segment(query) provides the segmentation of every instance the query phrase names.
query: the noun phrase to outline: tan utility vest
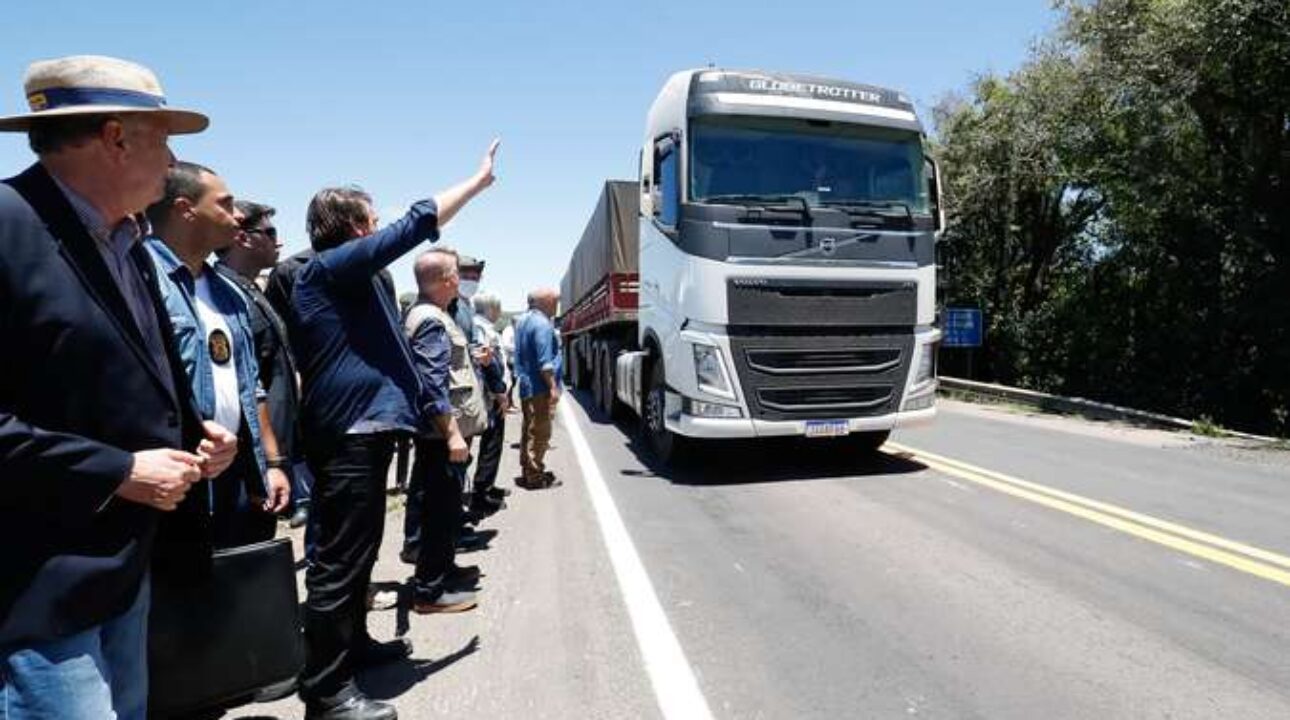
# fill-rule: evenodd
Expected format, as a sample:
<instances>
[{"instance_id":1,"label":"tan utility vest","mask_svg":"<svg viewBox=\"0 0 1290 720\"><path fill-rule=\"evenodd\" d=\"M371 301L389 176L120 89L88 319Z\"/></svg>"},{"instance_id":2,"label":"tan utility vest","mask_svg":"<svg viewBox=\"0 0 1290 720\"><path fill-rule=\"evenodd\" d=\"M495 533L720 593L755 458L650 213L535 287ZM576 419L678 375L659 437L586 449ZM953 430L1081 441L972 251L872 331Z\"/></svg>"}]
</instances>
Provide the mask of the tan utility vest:
<instances>
[{"instance_id":1,"label":"tan utility vest","mask_svg":"<svg viewBox=\"0 0 1290 720\"><path fill-rule=\"evenodd\" d=\"M405 332L410 341L422 324L426 322L437 322L443 326L451 344L451 358L449 378L449 397L459 429L463 437L469 438L482 433L487 429L489 420L486 401L470 352L469 341L465 334L446 311L430 303L419 302L411 308L405 321ZM428 423L430 427L429 435L436 437L441 435L432 423Z\"/></svg>"}]
</instances>

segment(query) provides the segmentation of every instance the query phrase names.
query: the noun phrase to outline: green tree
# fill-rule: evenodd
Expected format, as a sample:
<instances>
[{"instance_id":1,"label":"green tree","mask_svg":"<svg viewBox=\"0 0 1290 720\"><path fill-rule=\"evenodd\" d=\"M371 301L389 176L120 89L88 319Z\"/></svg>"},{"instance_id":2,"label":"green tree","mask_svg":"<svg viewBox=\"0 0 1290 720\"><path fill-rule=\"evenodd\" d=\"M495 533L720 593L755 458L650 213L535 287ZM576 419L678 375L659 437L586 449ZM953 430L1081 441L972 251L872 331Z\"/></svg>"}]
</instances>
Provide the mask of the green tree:
<instances>
[{"instance_id":1,"label":"green tree","mask_svg":"<svg viewBox=\"0 0 1290 720\"><path fill-rule=\"evenodd\" d=\"M1005 78L984 77L973 86L969 99L944 101L935 112L952 218L947 249L948 301L982 303L990 319L987 370L996 379L1194 416L1210 415L1223 424L1285 433L1290 397L1290 78L1290 5L1283 0L1066 0L1060 4L1066 21L1020 70Z\"/></svg>"}]
</instances>

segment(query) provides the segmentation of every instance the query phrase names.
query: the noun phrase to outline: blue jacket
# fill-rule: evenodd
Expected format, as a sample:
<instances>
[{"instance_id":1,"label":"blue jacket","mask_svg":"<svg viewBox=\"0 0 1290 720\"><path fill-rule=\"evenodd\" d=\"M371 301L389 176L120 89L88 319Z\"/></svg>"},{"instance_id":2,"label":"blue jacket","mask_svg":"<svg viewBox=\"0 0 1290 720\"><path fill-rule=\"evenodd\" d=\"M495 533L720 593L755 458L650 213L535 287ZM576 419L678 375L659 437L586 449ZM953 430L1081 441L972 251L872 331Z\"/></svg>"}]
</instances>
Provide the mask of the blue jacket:
<instances>
[{"instance_id":1,"label":"blue jacket","mask_svg":"<svg viewBox=\"0 0 1290 720\"><path fill-rule=\"evenodd\" d=\"M530 308L518 322L515 335L515 372L518 379L521 399L525 399L547 392L547 386L543 377L543 370L555 372L557 385L560 383L559 366L559 350L555 337L554 327L550 319L540 311Z\"/></svg>"},{"instance_id":2,"label":"blue jacket","mask_svg":"<svg viewBox=\"0 0 1290 720\"><path fill-rule=\"evenodd\" d=\"M195 307L195 280L189 270L160 238L150 237L144 240L156 266L160 292L174 332L174 341L199 412L204 420L214 420L216 405L214 379L205 330ZM240 404L246 433L238 433L241 438L249 437L258 469L258 480L264 496L268 498L267 465L261 439L258 410L258 401L265 397L260 382L253 335L251 331L246 299L236 285L207 264L203 272L209 279L212 297L233 333L234 359L238 379Z\"/></svg>"},{"instance_id":3,"label":"blue jacket","mask_svg":"<svg viewBox=\"0 0 1290 720\"><path fill-rule=\"evenodd\" d=\"M353 240L316 254L301 269L291 294L290 337L303 379L302 429L306 443L325 442L347 434L392 431L416 432L424 428L420 410L423 390L413 365L412 352L400 326L398 308L379 278L380 270L424 241L435 241L439 238L436 206L431 199L415 203L405 216L370 236Z\"/></svg>"}]
</instances>

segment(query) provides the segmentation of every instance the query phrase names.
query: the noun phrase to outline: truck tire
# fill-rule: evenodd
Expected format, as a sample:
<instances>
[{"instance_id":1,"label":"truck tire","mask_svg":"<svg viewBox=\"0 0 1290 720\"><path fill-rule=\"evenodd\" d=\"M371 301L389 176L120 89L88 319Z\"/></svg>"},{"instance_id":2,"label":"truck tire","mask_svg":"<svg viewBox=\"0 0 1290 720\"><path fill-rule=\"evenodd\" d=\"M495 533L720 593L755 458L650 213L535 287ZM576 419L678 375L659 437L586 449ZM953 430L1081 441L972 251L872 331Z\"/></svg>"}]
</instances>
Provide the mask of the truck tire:
<instances>
[{"instance_id":1,"label":"truck tire","mask_svg":"<svg viewBox=\"0 0 1290 720\"><path fill-rule=\"evenodd\" d=\"M603 353L603 344L599 342L592 343L587 364L588 368L589 382L591 386L594 406L599 411L603 411L604 403L604 395L603 366L601 362L601 357Z\"/></svg>"},{"instance_id":2,"label":"truck tire","mask_svg":"<svg viewBox=\"0 0 1290 720\"><path fill-rule=\"evenodd\" d=\"M651 363L647 391L642 403L641 430L647 445L654 458L663 466L680 464L684 459L688 446L687 439L668 430L665 423L666 401L666 392L665 369L661 358L656 358Z\"/></svg>"},{"instance_id":3,"label":"truck tire","mask_svg":"<svg viewBox=\"0 0 1290 720\"><path fill-rule=\"evenodd\" d=\"M605 362L606 370L605 374L606 380L606 406L604 410L611 421L616 422L623 420L628 416L627 405L621 402L617 396L616 382L617 378L617 360L620 353L620 347L615 343L606 343Z\"/></svg>"},{"instance_id":4,"label":"truck tire","mask_svg":"<svg viewBox=\"0 0 1290 720\"><path fill-rule=\"evenodd\" d=\"M614 419L613 410L615 402L614 362L612 346L605 344L600 355L600 365L601 369L600 376L603 387L602 395L603 401L600 407L601 412L610 420Z\"/></svg>"},{"instance_id":5,"label":"truck tire","mask_svg":"<svg viewBox=\"0 0 1290 720\"><path fill-rule=\"evenodd\" d=\"M888 439L891 433L890 429L882 431L874 431L853 433L846 437L847 444L854 450L860 453L867 454L872 454L877 453L879 449Z\"/></svg>"},{"instance_id":6,"label":"truck tire","mask_svg":"<svg viewBox=\"0 0 1290 720\"><path fill-rule=\"evenodd\" d=\"M569 387L573 389L585 389L585 382L584 378L585 372L582 361L578 352L578 342L575 339L568 344L565 352L566 362L569 376L568 381Z\"/></svg>"}]
</instances>

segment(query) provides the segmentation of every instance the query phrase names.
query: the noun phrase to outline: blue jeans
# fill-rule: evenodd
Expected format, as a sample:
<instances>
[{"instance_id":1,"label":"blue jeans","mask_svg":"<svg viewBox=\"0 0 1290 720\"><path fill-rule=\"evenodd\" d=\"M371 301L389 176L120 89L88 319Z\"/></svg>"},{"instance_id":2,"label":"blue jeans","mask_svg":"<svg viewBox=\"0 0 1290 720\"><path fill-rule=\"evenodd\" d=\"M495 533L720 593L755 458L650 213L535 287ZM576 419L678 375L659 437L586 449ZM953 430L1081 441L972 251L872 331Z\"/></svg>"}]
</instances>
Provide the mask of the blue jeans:
<instances>
[{"instance_id":1,"label":"blue jeans","mask_svg":"<svg viewBox=\"0 0 1290 720\"><path fill-rule=\"evenodd\" d=\"M15 650L0 658L0 720L145 720L147 699L147 622L150 591L146 577L135 601L123 614L100 625L70 636Z\"/></svg>"}]
</instances>

